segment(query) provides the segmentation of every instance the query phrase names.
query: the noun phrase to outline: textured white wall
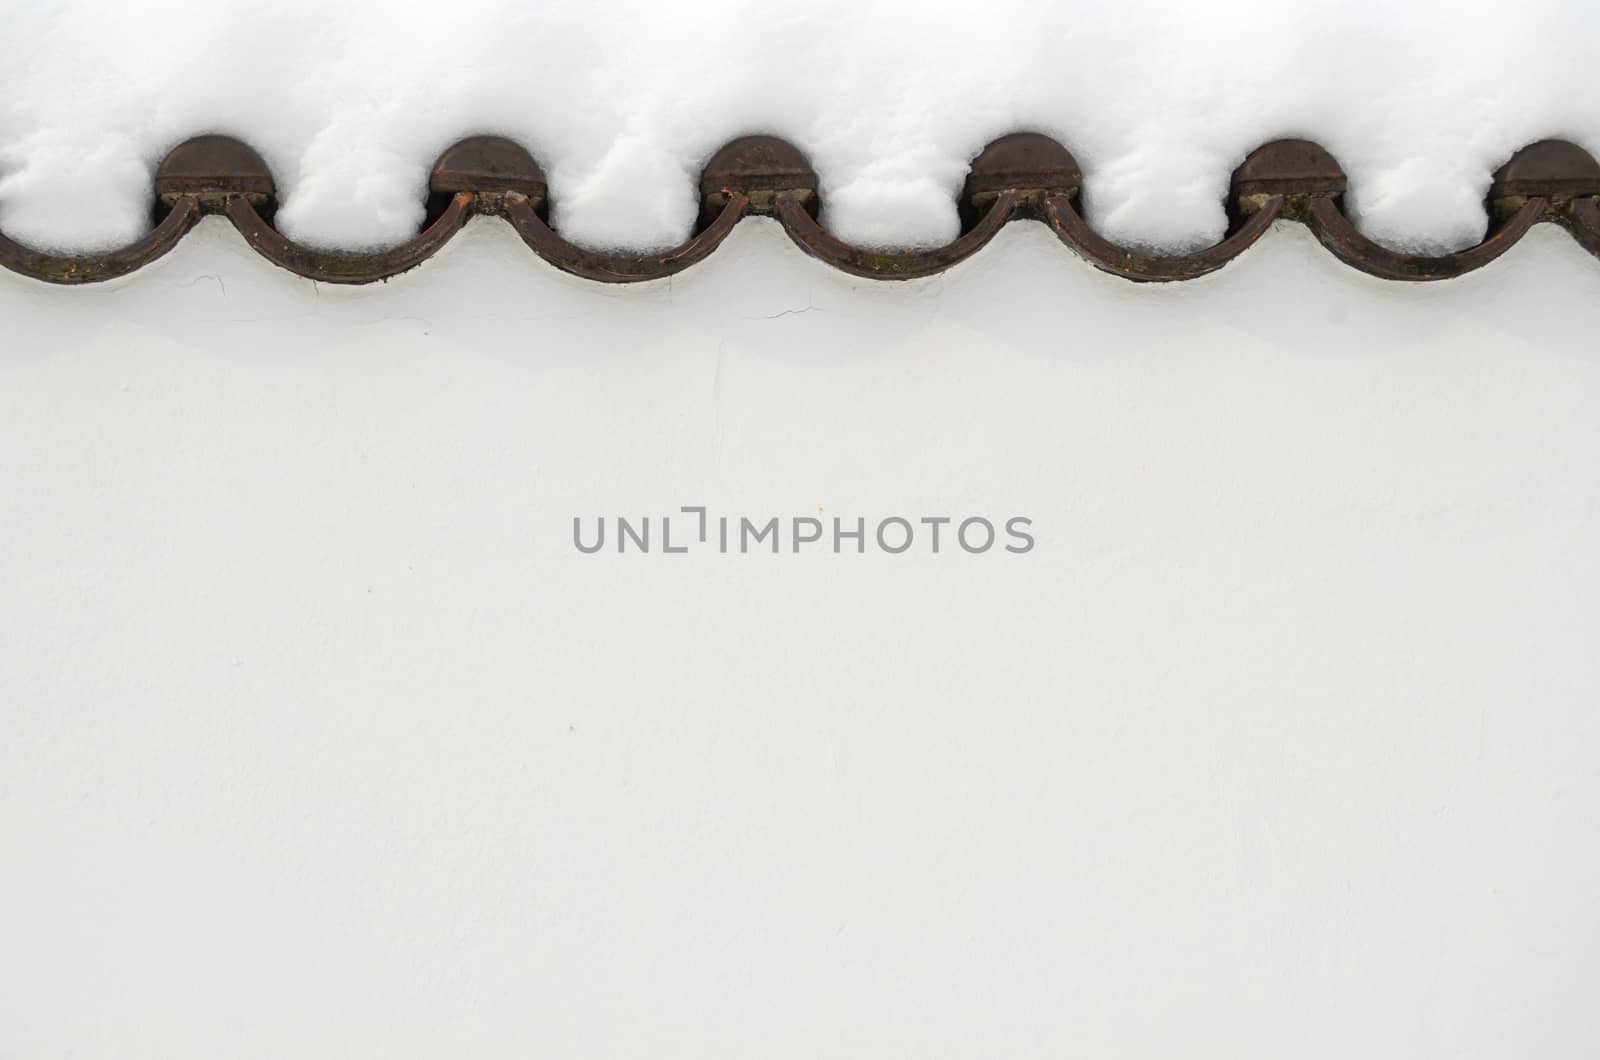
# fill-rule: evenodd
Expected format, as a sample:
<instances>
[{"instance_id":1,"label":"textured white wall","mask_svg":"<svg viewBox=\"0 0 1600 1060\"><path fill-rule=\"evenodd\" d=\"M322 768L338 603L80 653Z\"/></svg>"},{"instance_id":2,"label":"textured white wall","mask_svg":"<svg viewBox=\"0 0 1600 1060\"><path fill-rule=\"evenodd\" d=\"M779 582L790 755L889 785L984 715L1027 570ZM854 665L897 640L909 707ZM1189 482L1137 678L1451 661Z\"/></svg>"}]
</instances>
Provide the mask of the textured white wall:
<instances>
[{"instance_id":1,"label":"textured white wall","mask_svg":"<svg viewBox=\"0 0 1600 1060\"><path fill-rule=\"evenodd\" d=\"M1486 272L1443 287L1391 286L1350 273L1289 229L1206 282L1152 289L1102 277L1026 225L947 277L902 286L854 282L804 259L762 222L674 283L622 290L563 279L522 250L502 226L478 224L424 269L372 289L319 289L268 267L212 222L159 266L109 287L61 292L0 276L0 1056L22 1060L609 1057L631 1060L1047 1057L1350 1060L1583 1056L1600 1037L1600 652L1600 269L1557 232L1541 232ZM1026 514L1035 520L1031 555L579 556L570 545L573 515L662 513L690 503L752 515Z\"/></svg>"}]
</instances>

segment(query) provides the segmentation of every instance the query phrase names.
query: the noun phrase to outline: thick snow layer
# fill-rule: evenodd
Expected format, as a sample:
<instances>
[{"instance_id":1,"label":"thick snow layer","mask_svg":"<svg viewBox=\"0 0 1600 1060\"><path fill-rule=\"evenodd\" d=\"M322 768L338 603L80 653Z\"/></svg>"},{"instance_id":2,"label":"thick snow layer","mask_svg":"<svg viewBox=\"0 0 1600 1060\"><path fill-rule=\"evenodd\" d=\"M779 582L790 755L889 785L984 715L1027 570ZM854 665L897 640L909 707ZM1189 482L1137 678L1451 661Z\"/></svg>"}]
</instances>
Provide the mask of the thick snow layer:
<instances>
[{"instance_id":1,"label":"thick snow layer","mask_svg":"<svg viewBox=\"0 0 1600 1060\"><path fill-rule=\"evenodd\" d=\"M1031 127L1058 136L1085 167L1090 220L1114 239L1171 250L1211 242L1225 229L1221 203L1231 169L1254 146L1281 135L1310 135L1333 150L1354 181L1349 203L1368 233L1399 248L1441 250L1473 243L1486 227L1481 203L1493 169L1523 143L1561 135L1600 152L1600 79L1594 78L1592 0L1534 0L1514 6L1453 0L1283 0L933 3L643 1L518 3L490 0L414 5L372 0L193 3L188 0L8 0L0 51L0 226L16 238L57 249L105 248L135 238L147 223L150 174L165 150L197 132L228 131L259 147L275 171L282 199L281 228L315 246L370 247L404 240L422 220L425 173L440 150L464 134L493 131L527 143L548 169L559 227L580 243L632 247L673 244L687 233L695 216L697 170L716 146L741 133L767 130L792 139L814 159L825 188L828 226L858 243L922 245L945 241L958 230L953 201L970 158L996 134Z\"/></svg>"}]
</instances>

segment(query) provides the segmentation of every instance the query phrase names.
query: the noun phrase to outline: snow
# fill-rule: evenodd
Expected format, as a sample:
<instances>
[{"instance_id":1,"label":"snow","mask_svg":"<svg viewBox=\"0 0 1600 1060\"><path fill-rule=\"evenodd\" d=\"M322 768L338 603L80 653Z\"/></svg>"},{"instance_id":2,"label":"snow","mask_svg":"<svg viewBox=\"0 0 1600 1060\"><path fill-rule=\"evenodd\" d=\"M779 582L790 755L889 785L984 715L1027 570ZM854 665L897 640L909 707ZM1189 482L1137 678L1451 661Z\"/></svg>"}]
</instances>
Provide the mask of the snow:
<instances>
[{"instance_id":1,"label":"snow","mask_svg":"<svg viewBox=\"0 0 1600 1060\"><path fill-rule=\"evenodd\" d=\"M980 255L939 276L894 285L858 281L800 254L769 219L744 223L709 261L670 281L617 288L559 274L499 222L475 223L423 267L382 285L316 286L248 252L221 218L208 218L170 254L129 277L79 290L0 281L0 598L0 1055L254 1060L339 1056L772 1057L1563 1057L1600 1034L1595 898L1600 591L1600 366L1595 261L1550 224L1480 271L1443 285L1389 284L1348 269L1290 224L1212 277L1136 286L1095 271L1037 225L1011 225ZM1343 160L1362 225L1391 244L1439 250L1478 238L1488 174L1519 144L1554 134L1600 149L1600 110L1578 3L1530 2L1510 18L1471 4L1112 5L562 5L195 4L8 1L0 20L0 228L58 249L120 244L145 226L153 166L176 141L215 129L256 144L278 175L285 231L311 244L356 248L401 240L419 223L427 166L455 138L490 131L526 141L550 172L561 230L592 245L669 244L689 229L700 162L732 135L767 129L798 142L822 173L831 228L865 244L945 240L968 157L999 132L1035 127L1067 142L1085 166L1090 220L1115 239L1174 249L1216 238L1229 170L1263 139L1314 135ZM1031 556L580 556L568 544L573 516L668 513L688 503L731 515L1027 513L1040 539Z\"/></svg>"},{"instance_id":2,"label":"snow","mask_svg":"<svg viewBox=\"0 0 1600 1060\"><path fill-rule=\"evenodd\" d=\"M1354 181L1349 203L1368 233L1399 248L1440 251L1476 242L1486 225L1481 202L1493 169L1523 143L1560 135L1600 151L1600 82L1591 76L1589 0L1536 0L1516 6L1454 0L1354 0L1106 3L993 0L979 7L951 2L678 3L463 0L447 5L281 0L202 5L172 0L8 0L0 62L0 227L17 239L63 251L110 247L136 237L148 222L149 179L164 151L197 132L228 131L260 148L279 181L282 229L310 245L361 249L402 242L419 226L427 168L442 148L470 132L504 133L531 146L552 178L556 220L570 238L591 245L641 248L676 243L693 225L698 168L716 147L739 133L768 130L793 140L811 156L824 182L829 227L844 238L873 245L936 245L958 231L953 201L969 160L990 138L1019 128L1046 131L1070 146L1085 169L1090 220L1114 239L1170 251L1212 242L1225 228L1221 204L1230 171L1251 148L1280 135L1309 135L1332 149Z\"/></svg>"}]
</instances>

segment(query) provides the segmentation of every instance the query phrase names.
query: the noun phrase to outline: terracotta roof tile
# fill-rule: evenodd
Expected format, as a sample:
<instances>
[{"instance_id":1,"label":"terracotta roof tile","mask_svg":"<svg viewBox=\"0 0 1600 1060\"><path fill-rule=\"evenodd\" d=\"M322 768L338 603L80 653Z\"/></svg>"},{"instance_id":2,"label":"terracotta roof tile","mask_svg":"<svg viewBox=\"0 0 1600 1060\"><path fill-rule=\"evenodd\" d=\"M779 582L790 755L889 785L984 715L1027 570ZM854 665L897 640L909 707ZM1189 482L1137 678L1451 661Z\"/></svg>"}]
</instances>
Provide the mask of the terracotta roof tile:
<instances>
[{"instance_id":1,"label":"terracotta roof tile","mask_svg":"<svg viewBox=\"0 0 1600 1060\"><path fill-rule=\"evenodd\" d=\"M962 235L939 249L898 252L856 247L835 238L816 221L820 198L816 173L796 147L770 136L744 137L726 146L709 161L701 181L701 224L695 235L676 249L649 254L609 254L586 249L566 240L546 222L548 188L541 167L521 145L496 137L472 137L453 146L438 160L429 183L437 205L425 230L401 246L379 253L345 254L308 249L285 238L272 224L275 205L272 175L255 150L234 139L212 135L189 140L172 151L158 169L153 190L159 221L146 236L119 251L59 257L25 247L0 234L0 266L46 282L68 284L96 282L126 274L169 251L203 214L224 214L257 252L283 268L321 282L368 284L417 266L443 246L473 215L496 215L509 221L533 251L564 271L602 282L631 282L669 276L709 256L746 214L774 217L802 250L850 274L877 279L906 279L940 272L982 248L1011 219L1031 219L1045 223L1072 249L1102 270L1139 282L1191 279L1218 269L1243 252L1279 220L1304 222L1325 248L1351 267L1387 279L1422 281L1454 277L1488 264L1540 222L1561 224L1588 252L1600 257L1600 163L1571 143L1549 140L1526 147L1497 172L1488 199L1492 230L1479 245L1436 258L1393 251L1363 236L1343 211L1346 177L1330 153L1308 140L1283 140L1260 147L1235 171L1230 198L1230 231L1217 245L1183 256L1153 255L1115 245L1094 232L1077 209L1081 173L1070 153L1055 141L1034 133L1016 133L991 143L974 161L961 197Z\"/></svg>"}]
</instances>

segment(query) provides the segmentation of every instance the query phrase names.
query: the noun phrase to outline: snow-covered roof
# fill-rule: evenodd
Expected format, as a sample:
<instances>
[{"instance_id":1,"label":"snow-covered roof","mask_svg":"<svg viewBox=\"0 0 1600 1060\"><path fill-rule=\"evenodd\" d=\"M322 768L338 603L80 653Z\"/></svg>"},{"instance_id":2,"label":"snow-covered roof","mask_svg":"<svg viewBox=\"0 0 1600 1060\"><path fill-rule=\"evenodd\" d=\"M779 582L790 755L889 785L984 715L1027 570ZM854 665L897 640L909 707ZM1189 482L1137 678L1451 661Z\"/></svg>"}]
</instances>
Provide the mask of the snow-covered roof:
<instances>
[{"instance_id":1,"label":"snow-covered roof","mask_svg":"<svg viewBox=\"0 0 1600 1060\"><path fill-rule=\"evenodd\" d=\"M265 161L245 143L215 134L197 138L175 148L158 170L153 188L161 220L147 235L116 251L78 255L43 254L0 236L0 266L58 284L92 282L122 275L169 251L206 212L225 215L254 250L283 267L319 282L360 283L386 279L431 257L476 214L504 217L535 253L567 272L598 281L625 282L666 277L712 254L745 215L776 218L800 249L844 271L875 279L909 279L941 271L981 249L1012 219L1031 218L1047 223L1066 245L1105 271L1136 280L1183 280L1215 271L1252 246L1278 219L1304 221L1327 250L1354 268L1389 279L1424 280L1452 278L1490 263L1542 220L1563 224L1580 244L1600 257L1600 164L1576 145L1553 139L1528 146L1497 172L1488 197L1495 223L1481 244L1452 254L1429 256L1393 251L1363 235L1343 211L1347 179L1332 155L1309 140L1281 140L1259 148L1234 172L1230 194L1230 231L1220 243L1189 254L1153 254L1118 246L1097 233L1078 210L1082 173L1069 151L1041 133L1015 133L993 142L974 160L961 194L962 233L942 248L886 251L850 245L819 225L819 178L802 153L786 141L766 136L741 137L714 155L701 177L701 225L678 247L658 252L603 252L577 246L547 222L548 185L544 172L524 147L502 137L477 136L453 145L434 166L430 187L436 207L424 231L397 247L360 254L329 253L297 244L274 227L275 184Z\"/></svg>"},{"instance_id":2,"label":"snow-covered roof","mask_svg":"<svg viewBox=\"0 0 1600 1060\"><path fill-rule=\"evenodd\" d=\"M458 0L448 5L283 0L273 4L67 1L11 5L0 41L0 229L26 245L70 253L124 246L147 231L152 173L173 146L202 133L228 133L258 149L276 179L279 231L309 248L357 251L400 245L422 227L429 167L446 147L469 134L500 134L529 148L550 176L552 224L578 246L641 250L675 246L690 234L697 216L696 175L718 147L746 133L771 133L796 145L817 169L827 231L861 247L936 247L960 234L957 196L971 160L985 144L1015 129L1040 131L1067 146L1084 169L1083 216L1109 241L1158 251L1188 253L1224 235L1229 175L1252 149L1279 138L1311 138L1334 154L1352 181L1345 206L1365 235L1391 248L1436 255L1478 243L1489 224L1483 205L1493 171L1525 144L1561 137L1600 155L1600 80L1592 76L1593 5L1586 0L1529 0L1514 9L1480 0L1229 0L1228 4L1138 0L992 0L981 7L934 2L711 2Z\"/></svg>"}]
</instances>

